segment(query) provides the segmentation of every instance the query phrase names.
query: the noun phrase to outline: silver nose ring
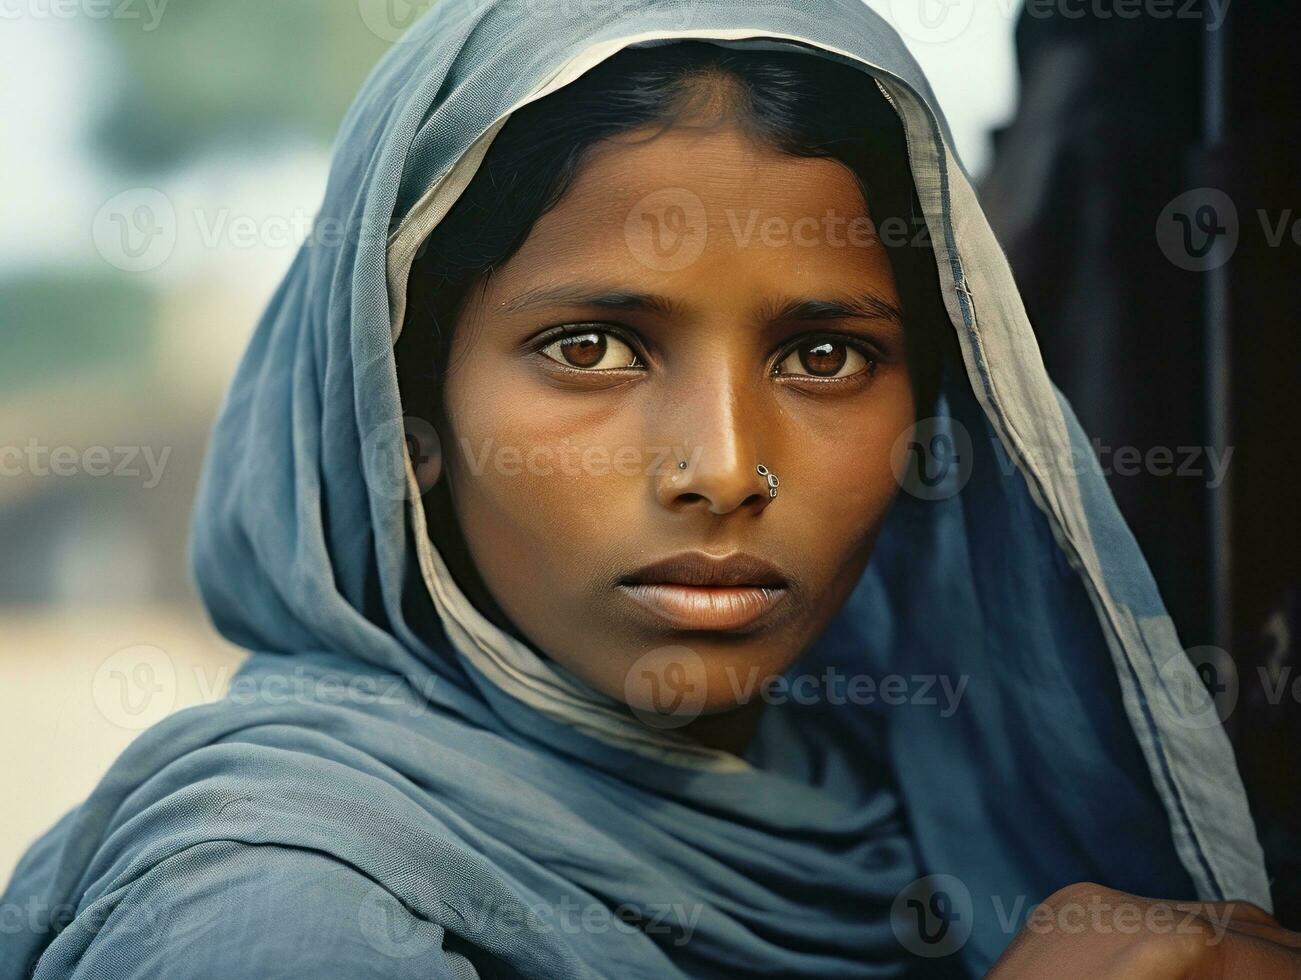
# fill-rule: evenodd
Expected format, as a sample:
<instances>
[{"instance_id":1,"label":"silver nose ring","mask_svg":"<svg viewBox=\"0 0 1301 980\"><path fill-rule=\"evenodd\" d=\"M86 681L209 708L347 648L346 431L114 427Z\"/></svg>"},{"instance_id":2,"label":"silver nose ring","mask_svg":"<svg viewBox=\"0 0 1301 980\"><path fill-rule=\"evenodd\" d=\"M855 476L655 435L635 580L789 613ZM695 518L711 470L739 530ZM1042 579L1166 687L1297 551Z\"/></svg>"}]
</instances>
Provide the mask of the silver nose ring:
<instances>
[{"instance_id":1,"label":"silver nose ring","mask_svg":"<svg viewBox=\"0 0 1301 980\"><path fill-rule=\"evenodd\" d=\"M777 476L763 464L758 464L757 469L757 473L765 478L769 489L770 498L776 498L778 494L778 489L780 482Z\"/></svg>"}]
</instances>

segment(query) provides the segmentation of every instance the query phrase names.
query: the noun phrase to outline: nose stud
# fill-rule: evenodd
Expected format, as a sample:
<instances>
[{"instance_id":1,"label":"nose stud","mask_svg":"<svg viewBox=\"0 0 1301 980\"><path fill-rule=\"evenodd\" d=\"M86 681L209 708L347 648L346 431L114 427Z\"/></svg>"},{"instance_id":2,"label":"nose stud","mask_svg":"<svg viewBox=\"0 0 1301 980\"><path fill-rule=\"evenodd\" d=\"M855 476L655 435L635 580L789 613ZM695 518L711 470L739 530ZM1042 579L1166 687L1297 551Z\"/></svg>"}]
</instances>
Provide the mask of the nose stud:
<instances>
[{"instance_id":1,"label":"nose stud","mask_svg":"<svg viewBox=\"0 0 1301 980\"><path fill-rule=\"evenodd\" d=\"M765 464L758 464L756 470L757 473L765 479L769 492L770 499L775 499L778 495L778 491L780 484L779 478ZM678 461L678 470L684 470L688 468L688 461Z\"/></svg>"}]
</instances>

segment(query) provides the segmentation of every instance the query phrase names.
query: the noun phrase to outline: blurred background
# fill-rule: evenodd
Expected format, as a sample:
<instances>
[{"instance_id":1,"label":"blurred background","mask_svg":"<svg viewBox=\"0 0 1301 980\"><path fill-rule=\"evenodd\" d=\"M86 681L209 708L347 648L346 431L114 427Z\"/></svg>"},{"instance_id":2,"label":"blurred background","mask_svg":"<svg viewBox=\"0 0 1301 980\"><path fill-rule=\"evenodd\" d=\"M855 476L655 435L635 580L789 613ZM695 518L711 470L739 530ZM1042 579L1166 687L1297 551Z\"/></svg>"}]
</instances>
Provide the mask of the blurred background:
<instances>
[{"instance_id":1,"label":"blurred background","mask_svg":"<svg viewBox=\"0 0 1301 980\"><path fill-rule=\"evenodd\" d=\"M220 696L242 656L210 631L187 576L184 542L208 430L258 315L312 227L338 123L369 69L400 33L402 18L431 5L394 0L5 0L0 8L0 150L6 189L0 200L0 544L0 741L9 747L1 774L9 801L0 819L0 888L26 845L84 796L133 736L171 710ZM1225 38L1247 12L1179 0L1197 16L1159 17L1169 2L1122 17L1105 1L869 0L900 31L929 76L1012 260L1055 379L1106 446L1234 448L1249 477L1237 507L1267 508L1260 520L1236 518L1206 480L1118 470L1111 482L1145 550L1186 644L1232 651L1202 675L1213 688L1226 668L1241 673L1235 705L1251 704L1255 664L1268 662L1275 680L1294 665L1296 526L1277 523L1279 510L1295 511L1293 439L1253 429L1251 439L1281 438L1257 470L1233 426L1247 409L1256 427L1285 420L1296 342L1270 332L1295 323L1295 299L1284 299L1283 247L1263 241L1251 209L1264 206L1291 242L1286 196L1248 200L1232 169L1246 159L1272 187L1292 173L1280 141L1295 138L1295 103L1279 92L1243 94L1281 106L1276 119L1260 121L1241 160L1214 149L1228 139L1206 116L1208 91L1232 92L1226 78L1261 77L1244 52L1222 48L1219 66L1207 57L1207 37ZM1277 867L1297 838L1296 759L1275 743L1298 734L1296 692L1258 706L1268 726L1234 733L1263 760L1252 795ZM1274 272L1233 292L1222 240L1208 260L1162 238L1161 223L1205 217L1203 196L1177 198L1204 185L1224 190L1238 203L1241 251ZM1227 378L1205 368L1230 321L1226 295L1251 318L1254 355L1266 374ZM1233 570L1246 567L1257 572L1227 602Z\"/></svg>"}]
</instances>

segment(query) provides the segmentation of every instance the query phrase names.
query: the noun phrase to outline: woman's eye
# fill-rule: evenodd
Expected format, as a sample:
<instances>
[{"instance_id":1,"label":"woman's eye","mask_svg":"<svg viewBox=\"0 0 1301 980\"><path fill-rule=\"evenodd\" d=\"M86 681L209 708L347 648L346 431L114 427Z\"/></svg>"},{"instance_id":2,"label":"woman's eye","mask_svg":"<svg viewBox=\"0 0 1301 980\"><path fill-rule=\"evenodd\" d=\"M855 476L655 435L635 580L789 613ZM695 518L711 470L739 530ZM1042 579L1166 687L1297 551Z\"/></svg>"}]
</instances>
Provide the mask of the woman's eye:
<instances>
[{"instance_id":1,"label":"woman's eye","mask_svg":"<svg viewBox=\"0 0 1301 980\"><path fill-rule=\"evenodd\" d=\"M834 339L825 339L802 344L791 352L777 367L775 373L781 375L809 376L819 378L836 378L856 375L869 367L870 362L864 353L848 342Z\"/></svg>"},{"instance_id":2,"label":"woman's eye","mask_svg":"<svg viewBox=\"0 0 1301 980\"><path fill-rule=\"evenodd\" d=\"M568 367L581 370L605 370L634 368L642 366L637 356L630 346L607 331L593 330L565 335L542 348L541 353L553 360Z\"/></svg>"}]
</instances>

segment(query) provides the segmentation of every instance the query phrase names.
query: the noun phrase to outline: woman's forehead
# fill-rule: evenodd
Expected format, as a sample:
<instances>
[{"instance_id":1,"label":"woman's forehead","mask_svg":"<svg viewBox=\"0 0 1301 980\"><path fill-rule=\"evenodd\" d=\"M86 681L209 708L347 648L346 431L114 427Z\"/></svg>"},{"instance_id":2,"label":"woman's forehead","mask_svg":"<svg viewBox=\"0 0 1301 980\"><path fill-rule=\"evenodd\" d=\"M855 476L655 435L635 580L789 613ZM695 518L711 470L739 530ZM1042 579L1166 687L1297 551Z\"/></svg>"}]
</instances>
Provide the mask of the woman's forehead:
<instances>
[{"instance_id":1,"label":"woman's forehead","mask_svg":"<svg viewBox=\"0 0 1301 980\"><path fill-rule=\"evenodd\" d=\"M586 155L556 214L620 220L647 195L671 188L694 194L709 208L721 209L710 217L726 220L725 208L757 208L794 219L804 213L822 214L828 206L861 213L865 208L858 182L851 169L835 159L793 155L755 138L735 124L703 128L687 126L647 127L618 139L600 141Z\"/></svg>"},{"instance_id":2,"label":"woman's forehead","mask_svg":"<svg viewBox=\"0 0 1301 980\"><path fill-rule=\"evenodd\" d=\"M634 272L653 280L675 275L678 281L715 263L738 274L741 269L807 277L819 274L861 276L885 269L888 259L876 235L855 174L836 160L793 156L756 143L737 131L723 130L708 135L670 130L651 140L603 146L588 158L560 201L536 221L522 247L500 271L503 287L513 279L511 271L526 275L546 268L547 275Z\"/></svg>"}]
</instances>

